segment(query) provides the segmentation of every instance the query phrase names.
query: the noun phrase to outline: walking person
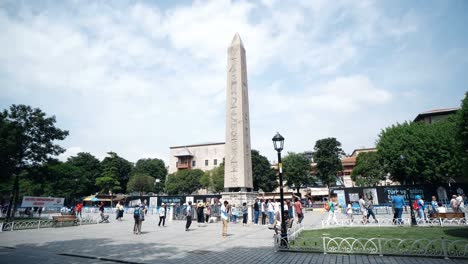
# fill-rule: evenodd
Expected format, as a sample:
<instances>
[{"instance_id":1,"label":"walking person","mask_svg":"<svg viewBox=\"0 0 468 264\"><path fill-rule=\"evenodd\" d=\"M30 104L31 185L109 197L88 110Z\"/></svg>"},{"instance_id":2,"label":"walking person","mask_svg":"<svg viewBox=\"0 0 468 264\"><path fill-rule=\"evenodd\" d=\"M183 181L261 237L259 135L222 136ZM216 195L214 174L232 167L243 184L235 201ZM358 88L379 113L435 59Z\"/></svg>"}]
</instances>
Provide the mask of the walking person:
<instances>
[{"instance_id":1,"label":"walking person","mask_svg":"<svg viewBox=\"0 0 468 264\"><path fill-rule=\"evenodd\" d=\"M234 223L237 223L238 211L234 203L231 208L231 215L232 219L230 220Z\"/></svg>"},{"instance_id":2,"label":"walking person","mask_svg":"<svg viewBox=\"0 0 468 264\"><path fill-rule=\"evenodd\" d=\"M167 212L166 208L166 204L164 203L162 203L161 207L159 209L159 217L160 219L158 225L160 227L162 222L162 226L164 227L165 226L166 212Z\"/></svg>"},{"instance_id":3,"label":"walking person","mask_svg":"<svg viewBox=\"0 0 468 264\"><path fill-rule=\"evenodd\" d=\"M76 214L77 218L79 215L80 219L82 217L82 213L83 203L79 202L76 207Z\"/></svg>"},{"instance_id":4,"label":"walking person","mask_svg":"<svg viewBox=\"0 0 468 264\"><path fill-rule=\"evenodd\" d=\"M329 209L328 214L327 225L330 225L330 223L334 224L338 224L338 222L336 218L336 208L337 204L336 201L336 197L332 197L331 199L332 200L328 202L329 204Z\"/></svg>"},{"instance_id":5,"label":"walking person","mask_svg":"<svg viewBox=\"0 0 468 264\"><path fill-rule=\"evenodd\" d=\"M392 207L394 214L393 220L395 224L399 224L400 226L403 222L402 219L402 215L404 203L404 199L401 192L399 191L398 191L396 196L393 197L392 202Z\"/></svg>"},{"instance_id":6,"label":"walking person","mask_svg":"<svg viewBox=\"0 0 468 264\"><path fill-rule=\"evenodd\" d=\"M347 204L347 208L346 212L348 221L350 224L353 222L353 213L351 201L348 201Z\"/></svg>"},{"instance_id":7,"label":"walking person","mask_svg":"<svg viewBox=\"0 0 468 264\"><path fill-rule=\"evenodd\" d=\"M455 195L452 195L452 199L450 201L450 206L453 211L454 212L456 212L454 213L458 212L459 207L458 206L457 195L453 194Z\"/></svg>"},{"instance_id":8,"label":"walking person","mask_svg":"<svg viewBox=\"0 0 468 264\"><path fill-rule=\"evenodd\" d=\"M465 206L464 207L465 194L459 194L456 199L457 205L457 211L460 212L464 212Z\"/></svg>"},{"instance_id":9,"label":"walking person","mask_svg":"<svg viewBox=\"0 0 468 264\"><path fill-rule=\"evenodd\" d=\"M266 202L262 199L261 201L261 205L262 221L262 225L266 225L267 211L267 206Z\"/></svg>"},{"instance_id":10,"label":"walking person","mask_svg":"<svg viewBox=\"0 0 468 264\"><path fill-rule=\"evenodd\" d=\"M424 222L426 221L424 210L425 208L424 201L420 195L416 195L415 198L416 198L417 210L419 218Z\"/></svg>"},{"instance_id":11,"label":"walking person","mask_svg":"<svg viewBox=\"0 0 468 264\"><path fill-rule=\"evenodd\" d=\"M273 225L274 221L274 214L275 210L274 205L274 201L269 200L268 203L268 209L269 221L270 225Z\"/></svg>"},{"instance_id":12,"label":"walking person","mask_svg":"<svg viewBox=\"0 0 468 264\"><path fill-rule=\"evenodd\" d=\"M362 224L367 224L367 209L365 205L365 202L362 195L360 195L359 198L360 198L359 202L360 210L363 216L362 219Z\"/></svg>"},{"instance_id":13,"label":"walking person","mask_svg":"<svg viewBox=\"0 0 468 264\"><path fill-rule=\"evenodd\" d=\"M142 215L144 219L144 212L141 210L140 206L136 205L134 209L134 222L133 233L137 235L140 234L141 234L141 229Z\"/></svg>"},{"instance_id":14,"label":"walking person","mask_svg":"<svg viewBox=\"0 0 468 264\"><path fill-rule=\"evenodd\" d=\"M241 209L242 214L243 218L243 226L246 226L247 225L248 215L248 211L246 202L244 202Z\"/></svg>"},{"instance_id":15,"label":"walking person","mask_svg":"<svg viewBox=\"0 0 468 264\"><path fill-rule=\"evenodd\" d=\"M206 202L204 210L205 220L206 223L209 223L209 221L211 214L211 206L209 202Z\"/></svg>"},{"instance_id":16,"label":"walking person","mask_svg":"<svg viewBox=\"0 0 468 264\"><path fill-rule=\"evenodd\" d=\"M193 202L189 201L185 211L186 213L186 221L185 230L188 231L189 231L190 226L192 222L192 203Z\"/></svg>"},{"instance_id":17,"label":"walking person","mask_svg":"<svg viewBox=\"0 0 468 264\"><path fill-rule=\"evenodd\" d=\"M377 220L375 215L373 211L374 204L373 203L373 198L371 197L366 203L367 212L368 218L367 216L367 220L370 220L370 216L372 216L376 224L377 222L378 224L378 220Z\"/></svg>"},{"instance_id":18,"label":"walking person","mask_svg":"<svg viewBox=\"0 0 468 264\"><path fill-rule=\"evenodd\" d=\"M258 222L260 210L261 204L258 199L256 199L253 207L254 213L254 225L258 225Z\"/></svg>"},{"instance_id":19,"label":"walking person","mask_svg":"<svg viewBox=\"0 0 468 264\"><path fill-rule=\"evenodd\" d=\"M301 223L304 217L302 204L301 203L298 198L295 199L294 208L295 210L297 215L298 221L298 223Z\"/></svg>"},{"instance_id":20,"label":"walking person","mask_svg":"<svg viewBox=\"0 0 468 264\"><path fill-rule=\"evenodd\" d=\"M294 203L290 203L292 202L288 199L286 202L286 206L284 207L286 211L286 207L287 208L287 212L288 212L289 219L293 220L294 218L294 212L293 207Z\"/></svg>"},{"instance_id":21,"label":"walking person","mask_svg":"<svg viewBox=\"0 0 468 264\"><path fill-rule=\"evenodd\" d=\"M229 220L230 207L228 201L224 201L222 206L221 207L220 211L221 213L221 219L223 224L223 228L222 233L223 238L226 238L227 236L227 228Z\"/></svg>"},{"instance_id":22,"label":"walking person","mask_svg":"<svg viewBox=\"0 0 468 264\"><path fill-rule=\"evenodd\" d=\"M436 196L432 196L431 206L431 210L429 214L429 217L433 217L434 215L434 214L438 213L438 208L439 208Z\"/></svg>"},{"instance_id":23,"label":"walking person","mask_svg":"<svg viewBox=\"0 0 468 264\"><path fill-rule=\"evenodd\" d=\"M197 205L197 219L198 225L199 227L204 224L204 218L205 220L204 213L204 204L201 202L200 201Z\"/></svg>"}]
</instances>

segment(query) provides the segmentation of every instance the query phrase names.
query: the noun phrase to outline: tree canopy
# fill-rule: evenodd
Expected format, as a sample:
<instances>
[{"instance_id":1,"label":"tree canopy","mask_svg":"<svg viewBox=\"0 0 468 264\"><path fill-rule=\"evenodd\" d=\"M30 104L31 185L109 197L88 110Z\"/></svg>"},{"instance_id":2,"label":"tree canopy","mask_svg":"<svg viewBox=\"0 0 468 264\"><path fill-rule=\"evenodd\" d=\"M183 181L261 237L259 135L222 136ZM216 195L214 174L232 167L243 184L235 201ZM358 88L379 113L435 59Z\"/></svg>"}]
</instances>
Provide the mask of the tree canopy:
<instances>
[{"instance_id":1,"label":"tree canopy","mask_svg":"<svg viewBox=\"0 0 468 264\"><path fill-rule=\"evenodd\" d=\"M411 123L407 122L400 124L394 125L383 130L379 136L377 147L379 154L382 158L384 169L391 174L391 178L402 183L413 184L417 184L430 183L434 184L441 183L446 183L450 177L455 177L461 174L461 160L457 148L455 123L451 117L449 119L431 124L420 122Z\"/></svg>"},{"instance_id":2,"label":"tree canopy","mask_svg":"<svg viewBox=\"0 0 468 264\"><path fill-rule=\"evenodd\" d=\"M55 127L56 120L54 116L49 117L40 109L24 105L12 105L9 110L4 110L0 115L0 161L1 177L11 177L11 173L19 172L28 167L38 166L51 159L51 157L56 156L66 151L55 142L63 139L64 141L69 132Z\"/></svg>"},{"instance_id":3,"label":"tree canopy","mask_svg":"<svg viewBox=\"0 0 468 264\"><path fill-rule=\"evenodd\" d=\"M312 183L311 169L312 169L310 160L302 153L288 152L288 155L282 159L284 176L288 186L296 188L298 193L300 188L307 185Z\"/></svg>"},{"instance_id":4,"label":"tree canopy","mask_svg":"<svg viewBox=\"0 0 468 264\"><path fill-rule=\"evenodd\" d=\"M83 175L82 183L86 186L86 191L85 195L88 195L92 193L98 192L99 190L95 183L97 178L101 176L102 172L101 162L94 156L89 153L81 152L76 155L77 156L72 156L68 158L66 163L76 167L77 168L81 169L81 172Z\"/></svg>"},{"instance_id":5,"label":"tree canopy","mask_svg":"<svg viewBox=\"0 0 468 264\"><path fill-rule=\"evenodd\" d=\"M317 141L314 148L313 157L314 161L316 164L316 170L318 178L321 179L324 184L331 186L336 183L336 177L338 172L343 170L342 169L341 157L345 154L341 147L341 143L335 138L325 138Z\"/></svg>"},{"instance_id":6,"label":"tree canopy","mask_svg":"<svg viewBox=\"0 0 468 264\"><path fill-rule=\"evenodd\" d=\"M256 192L261 189L266 192L272 192L278 185L277 178L274 170L271 166L267 158L263 156L256 150L251 150L252 166L253 187Z\"/></svg>"},{"instance_id":7,"label":"tree canopy","mask_svg":"<svg viewBox=\"0 0 468 264\"><path fill-rule=\"evenodd\" d=\"M197 190L197 189L201 187L200 180L204 174L203 170L197 169L191 170L180 170L175 173L168 175L166 182L166 192L169 194L190 194Z\"/></svg>"},{"instance_id":8,"label":"tree canopy","mask_svg":"<svg viewBox=\"0 0 468 264\"><path fill-rule=\"evenodd\" d=\"M462 163L462 167L463 171L461 176L468 176L468 92L466 92L459 111L458 111L455 119L456 125L456 136L458 143L459 141L458 147L460 158Z\"/></svg>"},{"instance_id":9,"label":"tree canopy","mask_svg":"<svg viewBox=\"0 0 468 264\"><path fill-rule=\"evenodd\" d=\"M351 174L351 179L355 182L357 186L376 186L380 181L385 179L386 172L383 169L378 152L362 152L357 155L356 161L356 165L353 170Z\"/></svg>"},{"instance_id":10,"label":"tree canopy","mask_svg":"<svg viewBox=\"0 0 468 264\"><path fill-rule=\"evenodd\" d=\"M136 162L135 166L132 171L132 174L139 173L143 173L148 175L154 178L155 179L160 179L160 185L164 185L167 173L168 173L165 164L163 160L157 158L153 159L148 158L146 159L140 159Z\"/></svg>"},{"instance_id":11,"label":"tree canopy","mask_svg":"<svg viewBox=\"0 0 468 264\"><path fill-rule=\"evenodd\" d=\"M203 176L200 179L200 187L205 188L207 188L207 190L212 191L216 193L218 193L224 190L224 167L225 169L224 162L218 166L214 168L211 170L205 171Z\"/></svg>"},{"instance_id":12,"label":"tree canopy","mask_svg":"<svg viewBox=\"0 0 468 264\"><path fill-rule=\"evenodd\" d=\"M133 168L133 164L125 159L119 156L114 152L109 152L107 157L101 162L101 165L103 170L103 174L107 177L113 177L119 184L119 190L125 193L130 174ZM113 186L114 190L117 189Z\"/></svg>"},{"instance_id":13,"label":"tree canopy","mask_svg":"<svg viewBox=\"0 0 468 264\"><path fill-rule=\"evenodd\" d=\"M144 193L152 191L154 187L155 178L149 175L150 174L140 173L136 173L131 176L129 181L127 185L127 191L130 192L139 192L141 196Z\"/></svg>"}]
</instances>

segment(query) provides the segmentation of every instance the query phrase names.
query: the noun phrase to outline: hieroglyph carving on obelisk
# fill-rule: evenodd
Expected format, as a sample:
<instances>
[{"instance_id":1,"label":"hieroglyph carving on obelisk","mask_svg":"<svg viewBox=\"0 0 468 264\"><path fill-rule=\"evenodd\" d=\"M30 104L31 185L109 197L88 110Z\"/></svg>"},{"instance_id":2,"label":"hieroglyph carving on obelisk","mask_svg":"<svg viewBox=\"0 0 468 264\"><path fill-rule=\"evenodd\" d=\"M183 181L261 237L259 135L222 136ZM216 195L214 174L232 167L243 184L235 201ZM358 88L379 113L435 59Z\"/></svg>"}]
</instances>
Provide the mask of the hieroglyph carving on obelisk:
<instances>
[{"instance_id":1,"label":"hieroglyph carving on obelisk","mask_svg":"<svg viewBox=\"0 0 468 264\"><path fill-rule=\"evenodd\" d=\"M250 135L249 114L248 91L246 61L245 49L239 35L237 33L233 39L231 45L228 49L227 82L226 119L226 134L225 157L225 176L224 185L225 191L252 191L253 186L252 173Z\"/></svg>"}]
</instances>

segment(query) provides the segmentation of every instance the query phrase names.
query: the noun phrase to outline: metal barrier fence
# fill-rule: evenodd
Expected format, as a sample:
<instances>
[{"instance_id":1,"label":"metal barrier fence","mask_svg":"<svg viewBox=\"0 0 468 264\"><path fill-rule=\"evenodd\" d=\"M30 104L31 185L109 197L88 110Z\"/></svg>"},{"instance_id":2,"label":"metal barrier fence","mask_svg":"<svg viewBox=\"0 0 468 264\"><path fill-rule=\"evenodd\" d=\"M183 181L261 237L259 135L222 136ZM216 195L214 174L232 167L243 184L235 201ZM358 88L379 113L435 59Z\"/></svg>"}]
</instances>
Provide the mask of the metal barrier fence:
<instances>
[{"instance_id":1,"label":"metal barrier fence","mask_svg":"<svg viewBox=\"0 0 468 264\"><path fill-rule=\"evenodd\" d=\"M368 220L367 224L363 224L362 219L358 219L341 219L336 221L336 224L334 221L322 220L321 223L322 227L328 227L359 226L382 226L403 225L407 226L411 225L411 218L402 218L401 223L397 223L397 221L392 218L379 218L377 222L373 220ZM468 221L464 218L460 218L448 219L439 218L435 219L431 219L426 221L422 219L417 219L417 225L420 226L468 226Z\"/></svg>"},{"instance_id":2,"label":"metal barrier fence","mask_svg":"<svg viewBox=\"0 0 468 264\"><path fill-rule=\"evenodd\" d=\"M48 228L55 227L55 224L53 220L49 219L48 219L43 220L21 221L17 221L0 223L0 232L7 231L13 231L31 229L35 229ZM79 225L97 224L100 219L100 215L98 219L98 217L92 217L78 218L76 224Z\"/></svg>"}]
</instances>

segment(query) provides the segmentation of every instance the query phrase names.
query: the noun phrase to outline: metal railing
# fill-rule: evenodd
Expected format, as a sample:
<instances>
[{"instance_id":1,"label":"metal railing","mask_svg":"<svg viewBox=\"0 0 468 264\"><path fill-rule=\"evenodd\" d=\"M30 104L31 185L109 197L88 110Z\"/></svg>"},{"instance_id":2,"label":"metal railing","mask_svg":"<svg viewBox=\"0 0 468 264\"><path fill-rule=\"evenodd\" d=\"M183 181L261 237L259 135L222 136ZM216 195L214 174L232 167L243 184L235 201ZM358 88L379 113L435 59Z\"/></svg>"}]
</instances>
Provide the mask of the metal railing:
<instances>
[{"instance_id":1,"label":"metal railing","mask_svg":"<svg viewBox=\"0 0 468 264\"><path fill-rule=\"evenodd\" d=\"M43 220L20 221L17 221L0 223L0 232L7 231L13 231L31 229L35 229L48 228L55 227L55 222L51 219L45 219ZM98 217L90 217L78 218L76 224L77 225L97 224L100 220L100 216Z\"/></svg>"},{"instance_id":2,"label":"metal railing","mask_svg":"<svg viewBox=\"0 0 468 264\"><path fill-rule=\"evenodd\" d=\"M322 227L332 227L355 226L385 226L402 225L407 226L411 225L411 218L402 218L402 221L400 223L396 220L392 218L378 218L378 222L368 219L366 224L363 224L362 219L358 218L351 219L340 219L335 222L324 219L320 222ZM424 220L418 218L416 222L418 226L468 226L468 222L465 218L461 218L447 219L441 218Z\"/></svg>"}]
</instances>

